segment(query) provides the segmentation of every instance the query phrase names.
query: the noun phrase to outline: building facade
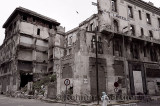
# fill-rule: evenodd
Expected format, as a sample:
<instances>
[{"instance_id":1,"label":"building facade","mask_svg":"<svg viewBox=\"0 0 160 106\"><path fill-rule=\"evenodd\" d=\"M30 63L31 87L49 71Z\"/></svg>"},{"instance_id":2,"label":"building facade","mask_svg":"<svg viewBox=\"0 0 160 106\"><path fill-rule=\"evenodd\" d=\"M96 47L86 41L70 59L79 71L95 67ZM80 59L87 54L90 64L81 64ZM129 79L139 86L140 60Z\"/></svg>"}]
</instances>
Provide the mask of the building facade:
<instances>
[{"instance_id":1,"label":"building facade","mask_svg":"<svg viewBox=\"0 0 160 106\"><path fill-rule=\"evenodd\" d=\"M79 24L79 26L65 33L65 29L59 26L59 22L23 8L17 8L11 15L3 26L6 30L6 36L4 42L0 48L0 82L1 80L0 87L2 92L6 92L10 89L14 91L24 86L31 81L35 81L40 78L44 73L57 74L56 88L54 92L54 95L60 94L66 90L64 83L64 79L70 79L71 83L68 87L70 94L77 95L97 95L96 74L96 44L97 44L98 62L99 95L104 91L110 94L122 94L135 95L139 94L154 95L160 95L160 66L159 62L160 58L160 9L155 7L151 2L147 3L140 0L98 0L98 14L94 14L83 22ZM118 83L118 87L113 86ZM97 42L96 41L96 35L97 37Z\"/></svg>"},{"instance_id":2,"label":"building facade","mask_svg":"<svg viewBox=\"0 0 160 106\"><path fill-rule=\"evenodd\" d=\"M160 68L159 64L160 54L160 15L160 9L155 7L151 2L147 3L143 1L139 0L99 0L98 7L98 15L94 14L79 25L79 27L67 32L65 37L66 45L65 54L62 61L62 69L60 72L62 76L61 83L60 91L65 90L63 85L63 81L68 77L71 81L70 87L73 91L73 94L83 94L96 95L96 75L95 52L96 48L95 37L95 33L97 33L98 47L98 52L99 90L99 94L104 91L110 94L116 94L114 93L137 95L137 94L160 95ZM114 85L115 81L119 84L117 93L115 87Z\"/></svg>"},{"instance_id":3,"label":"building facade","mask_svg":"<svg viewBox=\"0 0 160 106\"><path fill-rule=\"evenodd\" d=\"M60 28L60 23L59 23L55 20L39 14L30 10L21 7L17 7L14 11L3 25L3 28L5 28L5 38L3 43L0 48L0 91L3 93L15 91L19 90L28 84L28 82L32 82L40 79L43 75L48 73L48 52L49 50L48 39L50 35L51 30L53 30L57 31L57 29L62 31L65 29L61 27Z\"/></svg>"}]
</instances>

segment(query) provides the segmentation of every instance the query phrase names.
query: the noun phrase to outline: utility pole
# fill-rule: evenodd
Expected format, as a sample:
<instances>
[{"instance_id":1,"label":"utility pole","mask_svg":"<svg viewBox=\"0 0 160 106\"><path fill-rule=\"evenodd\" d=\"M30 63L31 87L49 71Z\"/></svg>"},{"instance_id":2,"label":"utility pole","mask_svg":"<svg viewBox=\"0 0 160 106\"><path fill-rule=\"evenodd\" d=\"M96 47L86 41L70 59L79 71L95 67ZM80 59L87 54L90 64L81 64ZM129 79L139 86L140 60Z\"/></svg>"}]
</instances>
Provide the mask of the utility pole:
<instances>
[{"instance_id":1,"label":"utility pole","mask_svg":"<svg viewBox=\"0 0 160 106\"><path fill-rule=\"evenodd\" d=\"M97 3L92 2L92 6L93 5L97 6L98 14L97 13L98 22L97 29L95 31L95 36L96 50L96 63L95 61L96 67L96 83L97 87L96 85L97 91L96 90L97 93L97 103L99 106L99 80L98 75L99 77L98 68L98 38L97 37L99 36L97 36L99 32L100 26L100 20L99 15L100 17L100 11L99 0L97 0Z\"/></svg>"},{"instance_id":2,"label":"utility pole","mask_svg":"<svg viewBox=\"0 0 160 106\"><path fill-rule=\"evenodd\" d=\"M98 35L97 31L95 31L95 35L96 39L95 37L96 47L96 83L97 87L96 85L97 89L97 103L99 106L99 82L98 75L99 77L98 72L98 46L97 33Z\"/></svg>"},{"instance_id":3,"label":"utility pole","mask_svg":"<svg viewBox=\"0 0 160 106\"><path fill-rule=\"evenodd\" d=\"M123 58L124 66L125 78L126 92L128 95L128 89L127 80L127 76L126 63L126 59L125 46L125 39L124 38L125 34L123 32L124 28L125 29L129 27L127 26L123 28L122 31L122 35L123 49Z\"/></svg>"},{"instance_id":4,"label":"utility pole","mask_svg":"<svg viewBox=\"0 0 160 106\"><path fill-rule=\"evenodd\" d=\"M95 34L96 38L96 73L97 87L97 103L99 106L99 80L98 75L99 77L98 68L98 43L97 36L98 38L97 34L99 33L100 27L100 19L99 21L100 17L99 19L100 13L100 9L99 0L97 0L97 4L98 16L98 27Z\"/></svg>"}]
</instances>

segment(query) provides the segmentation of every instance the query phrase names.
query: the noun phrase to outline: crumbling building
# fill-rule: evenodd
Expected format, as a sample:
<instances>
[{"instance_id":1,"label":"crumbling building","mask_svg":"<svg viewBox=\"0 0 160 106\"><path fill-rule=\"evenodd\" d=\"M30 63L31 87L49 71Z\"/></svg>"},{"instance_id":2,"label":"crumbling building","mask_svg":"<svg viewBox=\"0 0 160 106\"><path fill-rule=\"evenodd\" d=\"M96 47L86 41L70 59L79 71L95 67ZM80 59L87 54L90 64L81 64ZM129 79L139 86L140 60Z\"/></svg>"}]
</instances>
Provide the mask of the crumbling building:
<instances>
[{"instance_id":1,"label":"crumbling building","mask_svg":"<svg viewBox=\"0 0 160 106\"><path fill-rule=\"evenodd\" d=\"M151 3L147 3L141 0L99 0L98 7L98 15L94 14L79 25L79 27L67 32L65 38L67 42L65 52L67 54L63 57L62 66L60 73L62 73L61 86L59 91L64 91L65 89L63 82L66 78L71 79L71 84L70 86L73 90L73 94L83 95L96 95L97 88L96 81L96 64L95 62L96 58L95 51L96 49L95 34L97 34L98 55L99 90L99 94L104 91L110 94L116 94L114 93L135 95L139 94L158 95L160 94L160 67L159 63L160 55L160 13L160 9L156 7ZM115 88L114 84L115 82L119 84L119 86Z\"/></svg>"},{"instance_id":2,"label":"crumbling building","mask_svg":"<svg viewBox=\"0 0 160 106\"><path fill-rule=\"evenodd\" d=\"M64 31L64 28L60 27L60 23L59 23L55 20L39 14L30 10L21 7L17 7L9 17L5 23L4 22L3 28L5 28L5 38L3 43L0 48L0 91L3 93L14 91L16 91L23 87L29 82L35 81L39 79L45 74L49 72L48 67L48 53L49 49L48 43L48 39L50 35L50 30L55 30L55 31L59 30Z\"/></svg>"},{"instance_id":3,"label":"crumbling building","mask_svg":"<svg viewBox=\"0 0 160 106\"><path fill-rule=\"evenodd\" d=\"M16 90L22 86L21 83L25 84L36 77L40 78L41 73L49 73L57 75L57 79L56 84L52 90L53 95L61 94L66 89L64 83L64 79L70 79L71 83L68 87L71 94L78 95L96 95L97 88L96 81L96 34L97 36L98 69L99 89L99 94L104 91L110 94L131 94L129 95L144 94L155 95L160 94L160 67L159 63L160 55L160 9L155 7L152 3L147 3L141 0L99 0L98 5L98 14L93 15L81 23L75 28L65 33L64 28L60 27L58 22L23 8L17 8L6 22L3 27L6 28L6 37L3 44L0 48L1 55L0 68L1 75L0 76L0 87L4 92L10 89ZM118 83L118 87L114 87L114 83ZM18 20L15 24L13 20ZM8 36L13 35L15 36Z\"/></svg>"}]
</instances>

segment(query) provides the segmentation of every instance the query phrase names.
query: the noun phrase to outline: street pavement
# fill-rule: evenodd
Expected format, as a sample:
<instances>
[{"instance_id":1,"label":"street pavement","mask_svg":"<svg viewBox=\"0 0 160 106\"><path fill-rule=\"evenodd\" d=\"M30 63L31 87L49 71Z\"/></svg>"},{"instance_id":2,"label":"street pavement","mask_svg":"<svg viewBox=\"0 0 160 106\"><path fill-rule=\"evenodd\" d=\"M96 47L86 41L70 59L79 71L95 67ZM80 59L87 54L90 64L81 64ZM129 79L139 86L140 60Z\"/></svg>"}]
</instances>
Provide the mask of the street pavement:
<instances>
[{"instance_id":1,"label":"street pavement","mask_svg":"<svg viewBox=\"0 0 160 106\"><path fill-rule=\"evenodd\" d=\"M160 106L160 101L153 101L149 102L142 102L137 104L137 106Z\"/></svg>"},{"instance_id":2,"label":"street pavement","mask_svg":"<svg viewBox=\"0 0 160 106\"><path fill-rule=\"evenodd\" d=\"M1 95L0 96L0 106L65 106L65 104L53 103L48 103L40 101L41 100L29 99L15 98L5 97L7 96ZM67 104L66 106L77 106L75 105L71 105Z\"/></svg>"},{"instance_id":3,"label":"street pavement","mask_svg":"<svg viewBox=\"0 0 160 106\"><path fill-rule=\"evenodd\" d=\"M3 95L0 95L0 106L65 106L65 104L57 103L47 103L39 100L31 99L16 98L7 97ZM137 106L160 106L160 101L153 101L149 102L145 102L137 103ZM66 106L79 106L77 105L72 105L66 104ZM118 106L125 106L123 105L115 105Z\"/></svg>"}]
</instances>

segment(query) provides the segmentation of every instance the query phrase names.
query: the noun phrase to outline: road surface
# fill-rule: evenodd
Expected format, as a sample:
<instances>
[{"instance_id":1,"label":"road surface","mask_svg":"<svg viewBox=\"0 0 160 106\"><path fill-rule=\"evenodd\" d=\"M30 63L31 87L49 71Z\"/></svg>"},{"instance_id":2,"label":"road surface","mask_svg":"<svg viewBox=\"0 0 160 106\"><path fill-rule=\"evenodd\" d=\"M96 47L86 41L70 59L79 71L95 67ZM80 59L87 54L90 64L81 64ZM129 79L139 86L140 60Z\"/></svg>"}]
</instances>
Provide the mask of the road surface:
<instances>
[{"instance_id":1,"label":"road surface","mask_svg":"<svg viewBox=\"0 0 160 106\"><path fill-rule=\"evenodd\" d=\"M65 106L65 104L53 103L49 103L43 102L39 100L29 99L16 98L12 98L1 95L0 96L0 106ZM75 105L71 105L67 104L66 106L77 106Z\"/></svg>"}]
</instances>

